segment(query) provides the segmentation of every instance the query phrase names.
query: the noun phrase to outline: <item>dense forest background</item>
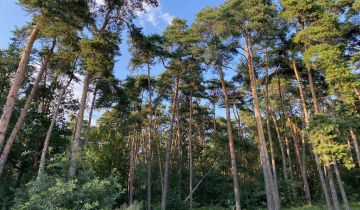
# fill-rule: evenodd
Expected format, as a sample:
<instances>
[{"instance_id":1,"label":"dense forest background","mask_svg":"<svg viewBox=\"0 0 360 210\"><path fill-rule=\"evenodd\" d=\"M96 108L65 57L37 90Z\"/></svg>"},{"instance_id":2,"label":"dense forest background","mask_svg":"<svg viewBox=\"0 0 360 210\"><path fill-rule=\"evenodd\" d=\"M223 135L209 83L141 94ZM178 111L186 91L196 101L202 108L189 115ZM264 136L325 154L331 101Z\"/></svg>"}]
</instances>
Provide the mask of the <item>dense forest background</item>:
<instances>
[{"instance_id":1,"label":"dense forest background","mask_svg":"<svg viewBox=\"0 0 360 210\"><path fill-rule=\"evenodd\" d=\"M227 0L217 7L207 7L198 12L195 21L188 23L185 19L174 18L162 34L145 34L135 19L149 7L159 7L158 0L18 0L19 5L29 13L32 22L14 29L12 41L6 49L0 50L0 209L164 209L175 210L196 209L211 210L234 209L360 209L360 153L359 148L360 118L360 0ZM113 75L117 71L126 71L114 67L117 60L122 58L120 52L132 56L127 71L136 72L121 80ZM120 49L123 42L129 43L130 50ZM80 91L80 101L73 95ZM101 113L101 117L94 117L94 113ZM75 90L74 83L82 88ZM162 71L154 73L155 68Z\"/></svg>"}]
</instances>

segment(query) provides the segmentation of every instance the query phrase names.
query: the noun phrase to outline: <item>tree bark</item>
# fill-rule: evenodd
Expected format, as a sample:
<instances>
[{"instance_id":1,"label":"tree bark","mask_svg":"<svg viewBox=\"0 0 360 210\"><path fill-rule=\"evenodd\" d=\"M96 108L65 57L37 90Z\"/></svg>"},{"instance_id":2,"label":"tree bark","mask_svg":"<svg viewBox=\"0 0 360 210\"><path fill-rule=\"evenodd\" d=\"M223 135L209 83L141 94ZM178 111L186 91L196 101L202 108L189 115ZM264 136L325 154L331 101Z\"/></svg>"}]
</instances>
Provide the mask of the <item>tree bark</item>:
<instances>
[{"instance_id":1,"label":"tree bark","mask_svg":"<svg viewBox=\"0 0 360 210\"><path fill-rule=\"evenodd\" d=\"M91 80L91 75L87 74L84 79L83 89L82 96L80 103L80 105L77 118L76 127L75 133L72 146L70 163L69 172L69 177L74 178L76 174L77 157L79 149L80 149L80 141L84 115L84 113L86 106L87 95L89 87Z\"/></svg>"},{"instance_id":2,"label":"tree bark","mask_svg":"<svg viewBox=\"0 0 360 210\"><path fill-rule=\"evenodd\" d=\"M30 54L34 43L40 30L40 26L39 25L35 25L29 37L29 39L26 45L22 54L21 59L18 66L14 80L9 92L5 103L3 107L3 111L0 120L0 152L2 151L4 143L6 133L12 113L18 96L18 92L24 80L26 67L29 61Z\"/></svg>"},{"instance_id":3,"label":"tree bark","mask_svg":"<svg viewBox=\"0 0 360 210\"><path fill-rule=\"evenodd\" d=\"M42 150L40 162L38 172L37 179L35 180L39 180L44 171L45 168L46 154L47 153L49 144L53 129L55 125L58 114L59 109L62 101L63 100L66 93L66 91L71 83L73 76L71 76L67 83L63 88L61 92L55 108L51 123L50 124L44 143L43 149Z\"/></svg>"},{"instance_id":4,"label":"tree bark","mask_svg":"<svg viewBox=\"0 0 360 210\"><path fill-rule=\"evenodd\" d=\"M286 160L285 151L282 138L281 137L280 129L276 119L272 111L270 103L269 104L269 112L272 118L273 122L274 123L280 148L280 149L282 160L283 174L286 182L288 182L287 165Z\"/></svg>"},{"instance_id":5,"label":"tree bark","mask_svg":"<svg viewBox=\"0 0 360 210\"><path fill-rule=\"evenodd\" d=\"M152 162L152 120L153 122L152 115L152 97L151 78L150 66L149 64L147 65L148 69L148 88L149 100L148 104L149 108L149 113L148 132L148 147L147 166L147 209L150 210L152 209Z\"/></svg>"},{"instance_id":6,"label":"tree bark","mask_svg":"<svg viewBox=\"0 0 360 210\"><path fill-rule=\"evenodd\" d=\"M35 82L27 99L19 117L14 127L10 136L7 141L5 146L1 154L0 161L0 177L2 173L8 156L8 154L9 154L13 144L15 141L18 134L21 129L25 119L28 112L31 107L32 102L35 96L45 71L46 70L56 44L56 40L54 37L52 44L51 48L50 48L48 53L44 59L43 63L39 71Z\"/></svg>"},{"instance_id":7,"label":"tree bark","mask_svg":"<svg viewBox=\"0 0 360 210\"><path fill-rule=\"evenodd\" d=\"M226 83L225 83L223 71L221 66L219 66L218 69L219 74L223 91L226 111L227 129L228 133L229 145L231 161L231 168L233 180L234 187L235 201L235 206L236 210L240 210L241 209L240 202L240 191L238 177L237 167L235 150L234 145L234 139L231 120L230 108L230 104L227 91Z\"/></svg>"},{"instance_id":8,"label":"tree bark","mask_svg":"<svg viewBox=\"0 0 360 210\"><path fill-rule=\"evenodd\" d=\"M359 146L357 141L357 137L356 137L355 133L354 133L352 128L348 129L350 130L351 138L353 142L354 147L357 159L359 165L360 167L360 155Z\"/></svg>"},{"instance_id":9,"label":"tree bark","mask_svg":"<svg viewBox=\"0 0 360 210\"><path fill-rule=\"evenodd\" d=\"M338 167L337 163L338 162L334 161L334 166L333 164L334 168L335 174L339 187L341 194L344 204L344 206L346 210L350 210L349 204L346 194L343 183L341 177Z\"/></svg>"},{"instance_id":10,"label":"tree bark","mask_svg":"<svg viewBox=\"0 0 360 210\"><path fill-rule=\"evenodd\" d=\"M323 170L322 170L320 161L318 155L315 151L314 152L315 148L314 142L310 139L310 143L312 151L313 155L314 154L316 166L318 172L324 195L326 203L328 209L332 209L330 196L328 187L326 183L326 181ZM297 81L300 96L301 100L304 118L307 128L309 121L309 116L306 103L305 96L302 85L301 84L301 80L295 61L293 61L293 68ZM315 111L316 112L318 112L317 105L317 101L314 86L310 68L307 68L311 92L313 100Z\"/></svg>"},{"instance_id":11,"label":"tree bark","mask_svg":"<svg viewBox=\"0 0 360 210\"><path fill-rule=\"evenodd\" d=\"M327 164L326 168L327 174L328 172L328 177L332 199L335 209L335 210L339 210L341 209L339 203L337 194L335 186L333 179L333 173L330 165Z\"/></svg>"},{"instance_id":12,"label":"tree bark","mask_svg":"<svg viewBox=\"0 0 360 210\"><path fill-rule=\"evenodd\" d=\"M130 163L129 173L128 186L128 204L131 205L133 204L134 193L134 189L135 171L135 165L136 147L137 149L136 142L136 138L135 133L131 141L131 146Z\"/></svg>"},{"instance_id":13,"label":"tree bark","mask_svg":"<svg viewBox=\"0 0 360 210\"><path fill-rule=\"evenodd\" d=\"M302 167L304 166L302 162L298 136L298 130L294 122L289 118L288 117L293 134L293 140L296 156L297 161L299 165L301 177L303 182L303 188L305 195L306 202L310 205L311 205L311 199L309 186L306 173L306 168Z\"/></svg>"},{"instance_id":14,"label":"tree bark","mask_svg":"<svg viewBox=\"0 0 360 210\"><path fill-rule=\"evenodd\" d=\"M93 94L93 96L92 101L90 107L88 122L88 127L86 133L86 139L84 143L84 147L87 147L91 140L90 139L91 126L93 113L94 108L96 100L97 92L97 88L96 86Z\"/></svg>"},{"instance_id":15,"label":"tree bark","mask_svg":"<svg viewBox=\"0 0 360 210\"><path fill-rule=\"evenodd\" d=\"M280 204L279 200L276 196L275 189L274 182L270 167L269 159L265 139L260 111L260 107L257 93L255 72L253 62L252 54L250 51L251 47L249 38L245 36L245 51L248 62L248 69L250 77L250 83L253 100L253 104L254 108L256 125L258 134L261 163L264 175L266 195L267 195L267 201L268 209L280 209Z\"/></svg>"},{"instance_id":16,"label":"tree bark","mask_svg":"<svg viewBox=\"0 0 360 210\"><path fill-rule=\"evenodd\" d=\"M175 89L174 93L173 102L171 110L172 114L170 121L170 122L169 134L166 146L166 157L164 165L164 173L163 188L162 192L161 209L164 210L166 209L168 192L168 186L169 176L170 164L171 146L173 138L173 127L175 120L175 112L176 112L178 96L179 86L180 75L178 75L176 79L175 85Z\"/></svg>"},{"instance_id":17,"label":"tree bark","mask_svg":"<svg viewBox=\"0 0 360 210\"><path fill-rule=\"evenodd\" d=\"M192 93L190 93L189 112L189 135L188 133L189 139L189 146L189 179L189 208L192 209L193 207L193 167L192 142L192 108L193 104L192 97Z\"/></svg>"},{"instance_id":18,"label":"tree bark","mask_svg":"<svg viewBox=\"0 0 360 210\"><path fill-rule=\"evenodd\" d=\"M275 199L279 200L280 203L278 185L277 178L276 165L274 151L272 139L270 123L269 116L269 94L268 87L269 81L268 68L268 64L267 49L265 49L265 61L266 65L265 86L265 95L266 111L265 113L268 137L270 149L271 162L273 177L274 181L275 193Z\"/></svg>"}]
</instances>

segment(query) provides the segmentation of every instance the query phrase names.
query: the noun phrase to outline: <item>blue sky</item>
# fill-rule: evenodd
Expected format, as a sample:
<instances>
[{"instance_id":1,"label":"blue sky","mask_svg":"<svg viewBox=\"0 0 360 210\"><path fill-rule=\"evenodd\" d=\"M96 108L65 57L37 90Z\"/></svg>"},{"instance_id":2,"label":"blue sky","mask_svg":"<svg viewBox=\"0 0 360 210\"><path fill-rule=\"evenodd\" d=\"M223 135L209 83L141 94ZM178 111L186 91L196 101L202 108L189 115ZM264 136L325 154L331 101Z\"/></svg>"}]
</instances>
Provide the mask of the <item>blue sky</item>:
<instances>
[{"instance_id":1,"label":"blue sky","mask_svg":"<svg viewBox=\"0 0 360 210\"><path fill-rule=\"evenodd\" d=\"M171 21L172 18L178 17L186 20L189 26L195 19L196 15L202 8L217 6L224 2L223 0L160 0L160 6L156 8L147 8L145 13L139 15L138 19L136 21L137 25L143 27L144 33L147 34L157 33L161 34ZM12 36L12 32L17 26L20 27L31 21L31 17L17 4L18 0L0 0L0 32L1 36L0 41L0 48L2 49L7 48L8 45ZM116 77L122 79L126 78L127 76L141 73L141 69L134 72L128 68L130 57L128 50L127 37L124 35L122 43L120 47L121 55L117 60L114 70ZM163 67L157 64L152 71L153 75L157 75L163 71ZM80 96L81 84L76 84L73 88L76 95ZM102 113L97 112L94 117L96 120ZM102 0L95 0L101 3Z\"/></svg>"}]
</instances>

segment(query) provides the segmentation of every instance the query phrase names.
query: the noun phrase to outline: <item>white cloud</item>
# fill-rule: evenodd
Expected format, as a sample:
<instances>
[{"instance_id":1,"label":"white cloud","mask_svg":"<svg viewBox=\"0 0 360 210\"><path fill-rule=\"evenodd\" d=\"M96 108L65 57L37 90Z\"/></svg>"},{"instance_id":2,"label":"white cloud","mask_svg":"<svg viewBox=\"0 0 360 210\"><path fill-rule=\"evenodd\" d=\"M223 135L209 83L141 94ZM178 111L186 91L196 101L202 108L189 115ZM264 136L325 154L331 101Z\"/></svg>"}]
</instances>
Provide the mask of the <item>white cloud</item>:
<instances>
[{"instance_id":1,"label":"white cloud","mask_svg":"<svg viewBox=\"0 0 360 210\"><path fill-rule=\"evenodd\" d=\"M144 5L145 11L141 12L138 13L139 24L144 25L146 22L151 24L153 26L158 27L161 25L167 25L171 24L171 23L174 18L174 16L167 12L164 12L160 4L158 7L152 7L148 5Z\"/></svg>"},{"instance_id":2,"label":"white cloud","mask_svg":"<svg viewBox=\"0 0 360 210\"><path fill-rule=\"evenodd\" d=\"M95 0L95 2L99 5L104 5L105 4L105 0Z\"/></svg>"}]
</instances>

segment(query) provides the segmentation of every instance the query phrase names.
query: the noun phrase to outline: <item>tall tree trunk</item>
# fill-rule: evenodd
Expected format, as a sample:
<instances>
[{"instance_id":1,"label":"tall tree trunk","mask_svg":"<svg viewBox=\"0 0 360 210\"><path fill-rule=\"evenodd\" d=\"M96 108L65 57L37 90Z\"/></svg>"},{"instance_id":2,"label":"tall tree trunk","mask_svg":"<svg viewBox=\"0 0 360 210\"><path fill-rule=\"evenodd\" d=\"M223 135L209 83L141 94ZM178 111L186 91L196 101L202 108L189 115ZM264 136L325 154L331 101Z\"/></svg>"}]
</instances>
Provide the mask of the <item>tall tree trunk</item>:
<instances>
[{"instance_id":1,"label":"tall tree trunk","mask_svg":"<svg viewBox=\"0 0 360 210\"><path fill-rule=\"evenodd\" d=\"M6 133L12 113L18 96L18 92L24 80L26 67L29 61L30 54L34 43L40 30L40 29L39 25L35 25L29 37L29 39L25 47L20 60L16 73L14 80L9 92L5 103L3 107L3 111L0 120L0 152L2 151L4 143Z\"/></svg>"},{"instance_id":2,"label":"tall tree trunk","mask_svg":"<svg viewBox=\"0 0 360 210\"><path fill-rule=\"evenodd\" d=\"M221 66L219 66L218 69L219 74L223 91L226 111L227 129L228 133L229 145L231 161L231 168L233 180L234 188L235 200L235 204L236 210L240 210L241 209L240 202L240 191L238 177L237 167L235 150L234 145L234 139L231 120L230 108L230 104L227 91L226 83L225 83L223 71Z\"/></svg>"},{"instance_id":3,"label":"tall tree trunk","mask_svg":"<svg viewBox=\"0 0 360 210\"><path fill-rule=\"evenodd\" d=\"M357 137L356 137L355 133L354 133L352 128L348 129L350 130L351 139L352 139L356 155L359 166L360 166L360 155L359 146L357 141Z\"/></svg>"},{"instance_id":4,"label":"tall tree trunk","mask_svg":"<svg viewBox=\"0 0 360 210\"><path fill-rule=\"evenodd\" d=\"M52 45L47 54L39 71L35 82L27 99L19 117L14 127L10 136L7 141L5 146L1 154L0 161L0 175L2 174L8 155L9 154L13 144L15 141L18 134L21 129L24 122L26 116L28 112L31 107L32 102L35 96L45 71L46 70L56 44L56 40L54 37L52 44Z\"/></svg>"},{"instance_id":5,"label":"tall tree trunk","mask_svg":"<svg viewBox=\"0 0 360 210\"><path fill-rule=\"evenodd\" d=\"M148 132L148 147L147 166L147 209L150 210L152 209L152 161L152 129L153 119L152 114L153 116L152 107L152 97L151 78L150 66L149 64L147 65L148 69L148 88L149 100L148 104L149 108L149 113Z\"/></svg>"},{"instance_id":6,"label":"tall tree trunk","mask_svg":"<svg viewBox=\"0 0 360 210\"><path fill-rule=\"evenodd\" d=\"M314 155L315 159L316 167L319 174L319 176L325 199L326 203L328 209L332 209L330 196L328 187L326 183L326 181L323 170L322 170L320 161L318 155L315 151L315 146L314 142L310 139L310 143L313 155ZM301 79L295 62L293 59L292 65L293 63L293 68L296 78L300 96L303 111L304 119L307 128L309 121L309 116L306 103L305 96L301 82ZM314 107L317 107L317 103L315 91L312 77L310 68L307 68L309 80L312 96L313 100L315 96L314 105ZM318 108L314 111L318 112Z\"/></svg>"},{"instance_id":7,"label":"tall tree trunk","mask_svg":"<svg viewBox=\"0 0 360 210\"><path fill-rule=\"evenodd\" d=\"M334 168L335 174L339 187L341 194L344 204L344 206L346 210L350 210L349 204L346 194L343 183L341 177L338 167L337 163L338 162L334 161L334 166L333 164Z\"/></svg>"},{"instance_id":8,"label":"tall tree trunk","mask_svg":"<svg viewBox=\"0 0 360 210\"><path fill-rule=\"evenodd\" d=\"M192 93L190 93L189 112L189 135L188 133L189 139L188 138L189 143L188 144L189 148L189 200L190 198L189 208L192 209L193 207L193 167L192 142L192 108L193 104L192 97Z\"/></svg>"},{"instance_id":9,"label":"tall tree trunk","mask_svg":"<svg viewBox=\"0 0 360 210\"><path fill-rule=\"evenodd\" d=\"M172 114L171 115L169 133L168 140L166 146L166 157L164 165L164 173L163 188L162 192L161 209L164 210L166 209L168 192L168 184L169 178L170 164L171 146L173 138L173 128L175 120L175 114L178 102L178 97L179 85L180 75L178 75L176 79L175 85L175 89L173 98L173 102L171 110Z\"/></svg>"},{"instance_id":10,"label":"tall tree trunk","mask_svg":"<svg viewBox=\"0 0 360 210\"><path fill-rule=\"evenodd\" d=\"M285 151L282 138L281 137L280 129L274 114L273 113L270 103L269 104L269 112L272 118L275 128L279 144L280 148L282 162L283 174L286 182L288 182L287 165L286 160Z\"/></svg>"},{"instance_id":11,"label":"tall tree trunk","mask_svg":"<svg viewBox=\"0 0 360 210\"><path fill-rule=\"evenodd\" d=\"M257 130L259 142L260 153L262 169L263 169L267 199L268 209L280 209L280 204L279 200L276 196L275 190L276 190L273 178L271 171L265 138L260 111L260 107L257 93L256 80L255 72L253 63L252 52L250 52L251 47L249 38L245 36L245 51L248 62L248 69L250 77L250 83L253 100L254 111L255 113L255 118Z\"/></svg>"},{"instance_id":12,"label":"tall tree trunk","mask_svg":"<svg viewBox=\"0 0 360 210\"><path fill-rule=\"evenodd\" d=\"M72 146L70 164L69 171L69 175L71 178L75 177L76 173L77 158L78 152L80 148L81 133L83 124L84 113L86 106L87 95L92 76L88 74L87 73L84 79L84 80L82 96L80 103L80 105L77 117L76 128Z\"/></svg>"},{"instance_id":13,"label":"tall tree trunk","mask_svg":"<svg viewBox=\"0 0 360 210\"><path fill-rule=\"evenodd\" d=\"M182 191L182 177L183 161L182 163L183 155L182 147L181 132L181 128L179 110L179 104L177 105L176 114L176 119L177 123L176 124L177 132L176 137L177 135L177 140L178 158L178 169L179 179L178 181L180 190Z\"/></svg>"},{"instance_id":14,"label":"tall tree trunk","mask_svg":"<svg viewBox=\"0 0 360 210\"><path fill-rule=\"evenodd\" d=\"M301 177L303 182L303 188L305 195L306 202L310 205L311 205L311 201L310 192L309 186L306 173L306 168L302 167L304 166L302 162L300 149L298 137L298 130L294 122L289 118L288 117L293 134L293 140L296 156L297 161L299 165Z\"/></svg>"},{"instance_id":15,"label":"tall tree trunk","mask_svg":"<svg viewBox=\"0 0 360 210\"><path fill-rule=\"evenodd\" d=\"M135 171L135 165L136 147L137 149L136 142L136 136L134 132L133 136L134 135L131 139L131 146L130 163L129 173L128 184L128 204L131 205L133 204L134 193L134 189Z\"/></svg>"},{"instance_id":16,"label":"tall tree trunk","mask_svg":"<svg viewBox=\"0 0 360 210\"><path fill-rule=\"evenodd\" d=\"M313 79L311 69L309 64L306 64L308 73L309 84L312 96L312 98L315 114L320 114L320 111L318 102L315 89L315 85ZM328 178L330 180L328 180L330 188L330 192L331 194L328 194L329 198L331 196L332 200L334 204L335 209L338 209L337 205L339 204L338 198L336 194L336 190L333 179L332 173L331 171L327 173L329 174ZM326 192L327 187L326 180L326 176L323 176L324 180L323 181L321 180L324 191L325 192ZM314 151L316 163L317 161L320 167L320 164L319 157L317 157L316 151L315 153ZM319 166L320 170L318 168L319 174L320 174L321 166L320 168ZM314 144L313 149L315 149L315 145ZM325 167L325 169L330 169L327 167ZM322 176L320 175L320 179L322 179ZM325 199L327 195L325 194Z\"/></svg>"},{"instance_id":17,"label":"tall tree trunk","mask_svg":"<svg viewBox=\"0 0 360 210\"><path fill-rule=\"evenodd\" d=\"M340 206L338 199L337 193L336 190L335 184L333 180L333 172L330 165L328 163L327 166L324 166L328 169L326 169L328 177L332 199L335 209L335 210L339 210L341 209Z\"/></svg>"},{"instance_id":18,"label":"tall tree trunk","mask_svg":"<svg viewBox=\"0 0 360 210\"><path fill-rule=\"evenodd\" d=\"M269 95L268 86L269 82L268 67L268 58L267 49L265 49L265 61L266 65L265 88L265 95L266 111L265 113L266 117L266 121L268 137L270 149L271 162L273 177L274 181L275 193L275 197L280 203L278 185L277 178L276 165L274 151L272 139L270 123L269 116Z\"/></svg>"},{"instance_id":19,"label":"tall tree trunk","mask_svg":"<svg viewBox=\"0 0 360 210\"><path fill-rule=\"evenodd\" d=\"M239 116L237 107L235 103L235 102L234 100L233 107L233 111L235 119L237 123L237 128L238 126L237 132L239 140L241 139L242 135L241 129L241 125L240 116Z\"/></svg>"},{"instance_id":20,"label":"tall tree trunk","mask_svg":"<svg viewBox=\"0 0 360 210\"><path fill-rule=\"evenodd\" d=\"M91 102L89 114L88 119L88 125L86 133L86 139L85 137L84 147L87 147L91 140L90 141L91 127L93 112L96 100L97 92L97 87L95 87L93 94L92 102Z\"/></svg>"},{"instance_id":21,"label":"tall tree trunk","mask_svg":"<svg viewBox=\"0 0 360 210\"><path fill-rule=\"evenodd\" d=\"M66 91L71 83L72 79L73 79L73 75L72 75L65 86L63 88L58 99L57 104L55 108L51 122L49 127L47 133L41 155L37 178L36 180L39 180L45 168L46 154L47 153L49 144L53 129L55 125L61 103L63 100L66 93Z\"/></svg>"}]
</instances>

